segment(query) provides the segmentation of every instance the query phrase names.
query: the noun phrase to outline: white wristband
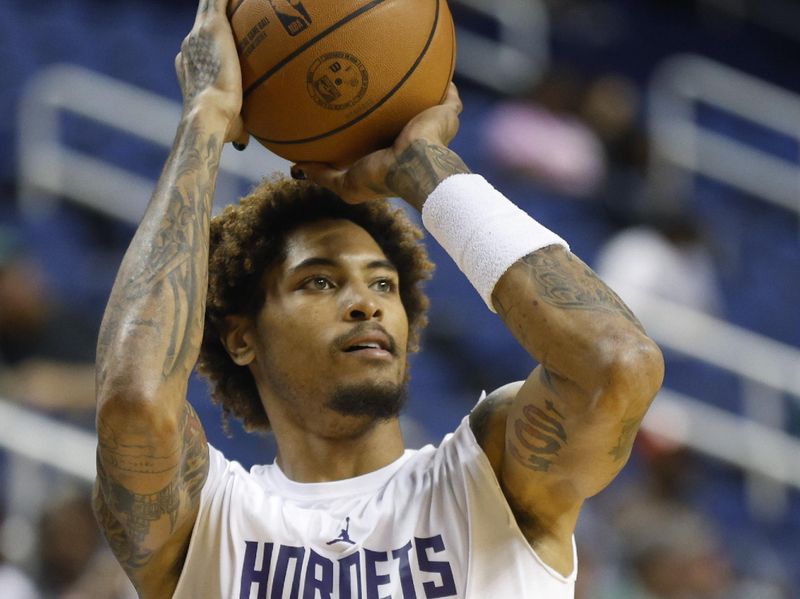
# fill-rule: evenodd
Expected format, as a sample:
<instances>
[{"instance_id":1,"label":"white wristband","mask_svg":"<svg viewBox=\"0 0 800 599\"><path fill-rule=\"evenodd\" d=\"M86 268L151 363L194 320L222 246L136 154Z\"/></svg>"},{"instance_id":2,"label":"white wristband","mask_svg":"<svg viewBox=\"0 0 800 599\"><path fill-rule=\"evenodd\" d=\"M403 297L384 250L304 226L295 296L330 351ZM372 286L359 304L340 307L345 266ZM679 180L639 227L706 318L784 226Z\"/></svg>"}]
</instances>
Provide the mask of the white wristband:
<instances>
[{"instance_id":1,"label":"white wristband","mask_svg":"<svg viewBox=\"0 0 800 599\"><path fill-rule=\"evenodd\" d=\"M447 178L438 185L425 201L422 211L422 220L425 227L453 259L482 297L491 311L495 312L491 298L495 286L501 277L512 265L525 256L544 247L557 244L569 249L568 244L560 237L536 221L506 198L481 176L476 174L456 174Z\"/></svg>"}]
</instances>

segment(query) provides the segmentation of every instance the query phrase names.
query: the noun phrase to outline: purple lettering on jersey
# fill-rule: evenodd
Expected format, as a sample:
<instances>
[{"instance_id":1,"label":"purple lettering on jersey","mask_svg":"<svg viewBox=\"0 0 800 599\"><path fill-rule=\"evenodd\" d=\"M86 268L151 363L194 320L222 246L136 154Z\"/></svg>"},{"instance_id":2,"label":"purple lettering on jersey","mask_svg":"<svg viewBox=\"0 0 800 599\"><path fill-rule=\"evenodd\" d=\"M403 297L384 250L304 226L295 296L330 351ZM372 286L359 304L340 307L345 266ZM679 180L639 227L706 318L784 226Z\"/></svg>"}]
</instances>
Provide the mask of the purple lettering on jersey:
<instances>
[{"instance_id":1,"label":"purple lettering on jersey","mask_svg":"<svg viewBox=\"0 0 800 599\"><path fill-rule=\"evenodd\" d=\"M353 598L351 579L351 569L355 566L355 575L354 579L357 590L357 598L362 599L361 574L360 554L357 552L338 560L339 566L339 598Z\"/></svg>"},{"instance_id":2,"label":"purple lettering on jersey","mask_svg":"<svg viewBox=\"0 0 800 599\"><path fill-rule=\"evenodd\" d=\"M301 547L289 546L281 545L277 559L272 588L271 599L283 599L285 583L290 560L294 560L294 567L292 584L289 596L289 599L298 599L301 579L301 573L305 548Z\"/></svg>"},{"instance_id":3,"label":"purple lettering on jersey","mask_svg":"<svg viewBox=\"0 0 800 599\"><path fill-rule=\"evenodd\" d=\"M392 599L389 595L404 599L423 599L421 594L424 590L424 599L452 598L457 596L457 590L443 535L430 537L416 537L401 547L390 551L374 551L363 547L337 560L326 557L309 547L277 545L271 542L245 541L245 552L242 566L239 599L250 599L255 584L256 599L267 599L268 589L271 599L361 599ZM396 559L397 569L388 563ZM338 589L335 584L338 566ZM364 571L362 581L362 562Z\"/></svg>"},{"instance_id":4,"label":"purple lettering on jersey","mask_svg":"<svg viewBox=\"0 0 800 599\"><path fill-rule=\"evenodd\" d=\"M433 599L456 596L456 587L450 563L446 561L433 561L428 556L427 549L433 549L434 553L440 553L446 549L441 534L433 537L425 538L415 537L415 547L420 571L439 575L441 579L441 585L429 581L422 584L426 594L426 599Z\"/></svg>"},{"instance_id":5,"label":"purple lettering on jersey","mask_svg":"<svg viewBox=\"0 0 800 599\"><path fill-rule=\"evenodd\" d=\"M317 591L319 591L319 599L331 599L333 591L334 569L334 565L332 561L318 554L312 549L310 549L304 584L303 599L318 599Z\"/></svg>"},{"instance_id":6,"label":"purple lettering on jersey","mask_svg":"<svg viewBox=\"0 0 800 599\"><path fill-rule=\"evenodd\" d=\"M409 554L412 548L412 542L410 541L401 548L392 551L392 557L399 561L399 567L401 587L403 592L403 599L417 599L413 578L410 567L409 558Z\"/></svg>"},{"instance_id":7,"label":"purple lettering on jersey","mask_svg":"<svg viewBox=\"0 0 800 599\"><path fill-rule=\"evenodd\" d=\"M381 597L379 587L390 583L390 575L386 574L378 574L377 569L377 564L383 562L388 562L388 552L378 552L364 549L365 573L366 583L367 599L391 599L390 595Z\"/></svg>"},{"instance_id":8,"label":"purple lettering on jersey","mask_svg":"<svg viewBox=\"0 0 800 599\"><path fill-rule=\"evenodd\" d=\"M252 584L258 584L257 599L266 599L267 588L269 580L269 573L273 548L273 543L263 543L264 549L261 569L256 569L256 562L259 543L254 541L245 541L246 547L245 555L241 574L240 599L249 599Z\"/></svg>"}]
</instances>

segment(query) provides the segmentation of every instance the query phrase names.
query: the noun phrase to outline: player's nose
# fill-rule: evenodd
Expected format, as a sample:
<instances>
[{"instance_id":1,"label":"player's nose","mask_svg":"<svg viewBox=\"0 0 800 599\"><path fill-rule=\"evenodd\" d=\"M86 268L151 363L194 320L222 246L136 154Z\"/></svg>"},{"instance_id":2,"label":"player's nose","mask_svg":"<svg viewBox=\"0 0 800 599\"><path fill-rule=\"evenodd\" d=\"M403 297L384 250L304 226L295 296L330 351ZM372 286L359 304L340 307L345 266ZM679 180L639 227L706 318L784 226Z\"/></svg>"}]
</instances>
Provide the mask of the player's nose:
<instances>
[{"instance_id":1,"label":"player's nose","mask_svg":"<svg viewBox=\"0 0 800 599\"><path fill-rule=\"evenodd\" d=\"M381 319L383 315L383 311L373 294L370 293L368 289L359 287L353 290L349 293L345 303L345 319L351 321L362 321L374 319Z\"/></svg>"}]
</instances>

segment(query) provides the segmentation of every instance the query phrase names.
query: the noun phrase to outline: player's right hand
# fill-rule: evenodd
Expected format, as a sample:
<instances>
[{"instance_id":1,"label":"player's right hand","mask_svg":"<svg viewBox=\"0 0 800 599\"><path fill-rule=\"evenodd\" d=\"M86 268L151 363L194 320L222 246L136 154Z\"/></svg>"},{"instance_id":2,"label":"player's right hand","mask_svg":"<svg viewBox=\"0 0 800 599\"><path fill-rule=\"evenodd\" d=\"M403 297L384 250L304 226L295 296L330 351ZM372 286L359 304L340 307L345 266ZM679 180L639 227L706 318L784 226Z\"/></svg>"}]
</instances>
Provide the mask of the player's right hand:
<instances>
[{"instance_id":1,"label":"player's right hand","mask_svg":"<svg viewBox=\"0 0 800 599\"><path fill-rule=\"evenodd\" d=\"M235 141L245 146L248 140L240 115L242 104L242 88L241 69L231 28L226 15L227 0L200 0L193 28L185 38L175 61L176 72L183 95L184 114L194 111L213 111L223 118L226 124L225 141Z\"/></svg>"},{"instance_id":2,"label":"player's right hand","mask_svg":"<svg viewBox=\"0 0 800 599\"><path fill-rule=\"evenodd\" d=\"M292 170L293 176L301 173L316 183L330 189L346 202L355 204L386 197L401 197L420 210L425 200L441 179L456 172L468 172L466 167L458 156L447 147L458 131L460 114L463 107L456 86L451 82L446 96L441 104L427 109L417 115L407 123L391 147L378 150L361 158L347 168L341 168L321 163L297 163Z\"/></svg>"}]
</instances>

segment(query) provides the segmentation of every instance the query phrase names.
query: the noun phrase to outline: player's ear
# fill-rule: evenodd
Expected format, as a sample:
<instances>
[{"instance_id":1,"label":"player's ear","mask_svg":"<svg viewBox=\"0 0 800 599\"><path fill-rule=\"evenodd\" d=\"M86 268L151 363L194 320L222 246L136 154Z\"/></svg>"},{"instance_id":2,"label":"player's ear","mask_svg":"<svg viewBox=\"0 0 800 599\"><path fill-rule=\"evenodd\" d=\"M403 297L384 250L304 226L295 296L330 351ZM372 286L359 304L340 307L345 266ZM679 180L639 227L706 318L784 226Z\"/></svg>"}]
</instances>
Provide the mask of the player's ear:
<instances>
[{"instance_id":1,"label":"player's ear","mask_svg":"<svg viewBox=\"0 0 800 599\"><path fill-rule=\"evenodd\" d=\"M250 319L240 315L229 315L225 317L225 330L221 332L220 339L227 352L233 361L240 366L246 366L250 364L255 357L255 332L252 326Z\"/></svg>"}]
</instances>

